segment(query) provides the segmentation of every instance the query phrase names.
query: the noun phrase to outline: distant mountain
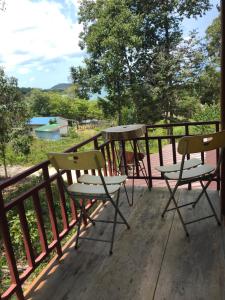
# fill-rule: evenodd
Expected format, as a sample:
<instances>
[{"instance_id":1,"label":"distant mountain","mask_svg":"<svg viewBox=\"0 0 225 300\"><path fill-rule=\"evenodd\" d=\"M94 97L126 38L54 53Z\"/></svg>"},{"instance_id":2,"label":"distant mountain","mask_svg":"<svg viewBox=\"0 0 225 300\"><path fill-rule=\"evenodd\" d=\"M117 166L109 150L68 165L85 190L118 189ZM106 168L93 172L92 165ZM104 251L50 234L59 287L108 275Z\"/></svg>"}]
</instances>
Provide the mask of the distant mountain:
<instances>
[{"instance_id":1,"label":"distant mountain","mask_svg":"<svg viewBox=\"0 0 225 300\"><path fill-rule=\"evenodd\" d=\"M58 84L50 88L50 90L61 91L65 90L66 89L72 85L73 84L67 83L62 83Z\"/></svg>"}]
</instances>

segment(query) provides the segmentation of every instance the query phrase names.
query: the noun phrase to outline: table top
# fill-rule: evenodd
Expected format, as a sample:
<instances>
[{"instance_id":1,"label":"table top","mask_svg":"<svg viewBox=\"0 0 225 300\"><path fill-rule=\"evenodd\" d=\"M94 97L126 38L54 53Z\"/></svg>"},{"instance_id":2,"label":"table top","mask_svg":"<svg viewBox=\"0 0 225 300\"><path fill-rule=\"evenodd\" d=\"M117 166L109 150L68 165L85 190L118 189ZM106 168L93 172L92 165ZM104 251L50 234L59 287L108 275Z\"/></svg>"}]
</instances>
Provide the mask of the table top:
<instances>
[{"instance_id":1,"label":"table top","mask_svg":"<svg viewBox=\"0 0 225 300\"><path fill-rule=\"evenodd\" d=\"M128 140L138 138L144 135L146 131L146 128L144 124L136 124L132 125L125 125L113 127L108 128L103 130L102 133L104 139L109 140Z\"/></svg>"}]
</instances>

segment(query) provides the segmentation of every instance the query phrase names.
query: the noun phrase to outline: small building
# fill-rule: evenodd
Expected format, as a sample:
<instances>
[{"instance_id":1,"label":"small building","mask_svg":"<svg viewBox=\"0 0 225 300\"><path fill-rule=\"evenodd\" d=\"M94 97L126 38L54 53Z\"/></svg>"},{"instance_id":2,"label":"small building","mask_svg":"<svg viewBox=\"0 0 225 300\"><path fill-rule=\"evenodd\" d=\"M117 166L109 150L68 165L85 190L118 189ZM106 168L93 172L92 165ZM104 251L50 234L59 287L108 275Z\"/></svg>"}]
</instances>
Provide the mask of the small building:
<instances>
[{"instance_id":1,"label":"small building","mask_svg":"<svg viewBox=\"0 0 225 300\"><path fill-rule=\"evenodd\" d=\"M60 131L64 128L61 125L57 124L50 124L46 125L36 128L35 131L36 136L41 139L54 140L59 140L61 138L62 132Z\"/></svg>"},{"instance_id":2,"label":"small building","mask_svg":"<svg viewBox=\"0 0 225 300\"><path fill-rule=\"evenodd\" d=\"M37 135L38 134L36 133L41 131L39 129L43 126L53 125L57 125L57 128L59 128L60 136L69 134L68 133L68 120L61 117L58 117L51 116L47 117L33 117L28 123L29 128L30 126L30 131L35 135Z\"/></svg>"},{"instance_id":3,"label":"small building","mask_svg":"<svg viewBox=\"0 0 225 300\"><path fill-rule=\"evenodd\" d=\"M96 119L85 119L87 120L82 120L80 124L85 125L94 125L99 124L100 121Z\"/></svg>"}]
</instances>

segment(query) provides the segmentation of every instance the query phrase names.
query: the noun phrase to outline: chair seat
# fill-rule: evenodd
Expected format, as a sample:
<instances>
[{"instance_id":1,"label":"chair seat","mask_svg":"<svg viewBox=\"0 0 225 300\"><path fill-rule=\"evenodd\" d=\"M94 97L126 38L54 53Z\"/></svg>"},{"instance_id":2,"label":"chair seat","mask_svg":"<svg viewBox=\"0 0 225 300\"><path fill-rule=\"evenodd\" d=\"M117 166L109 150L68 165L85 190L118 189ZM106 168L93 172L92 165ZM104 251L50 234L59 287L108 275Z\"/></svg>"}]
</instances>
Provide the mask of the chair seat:
<instances>
[{"instance_id":1,"label":"chair seat","mask_svg":"<svg viewBox=\"0 0 225 300\"><path fill-rule=\"evenodd\" d=\"M205 165L199 165L196 167L189 169L184 170L182 174L182 181L187 180L192 180L197 179L197 178L206 176L215 171L215 169L214 167L207 164L203 164ZM176 172L174 172L164 173L164 177L167 179L174 180L178 180L179 178L180 172L178 171Z\"/></svg>"},{"instance_id":2,"label":"chair seat","mask_svg":"<svg viewBox=\"0 0 225 300\"><path fill-rule=\"evenodd\" d=\"M100 176L91 175L87 174L84 174L78 178L78 182L81 183L89 184L102 185L102 181ZM127 178L127 176L126 175L123 175L119 176L104 176L104 180L107 185L115 185L115 184L119 185L122 183L124 183Z\"/></svg>"},{"instance_id":3,"label":"chair seat","mask_svg":"<svg viewBox=\"0 0 225 300\"><path fill-rule=\"evenodd\" d=\"M78 183L74 183L68 187L68 191L73 194L75 195L84 196L93 196L94 194L94 198L102 197L103 195L106 199L107 197L104 187L101 185L90 185ZM107 185L107 189L109 193L109 194L113 194L119 190L120 189L120 185Z\"/></svg>"},{"instance_id":4,"label":"chair seat","mask_svg":"<svg viewBox=\"0 0 225 300\"><path fill-rule=\"evenodd\" d=\"M161 166L156 167L156 170L163 173L172 172L180 171L181 163L178 163L176 164ZM192 159L188 159L190 160L185 161L183 168L183 170L192 168L197 167L197 166L202 164L202 161L198 159L194 158Z\"/></svg>"}]
</instances>

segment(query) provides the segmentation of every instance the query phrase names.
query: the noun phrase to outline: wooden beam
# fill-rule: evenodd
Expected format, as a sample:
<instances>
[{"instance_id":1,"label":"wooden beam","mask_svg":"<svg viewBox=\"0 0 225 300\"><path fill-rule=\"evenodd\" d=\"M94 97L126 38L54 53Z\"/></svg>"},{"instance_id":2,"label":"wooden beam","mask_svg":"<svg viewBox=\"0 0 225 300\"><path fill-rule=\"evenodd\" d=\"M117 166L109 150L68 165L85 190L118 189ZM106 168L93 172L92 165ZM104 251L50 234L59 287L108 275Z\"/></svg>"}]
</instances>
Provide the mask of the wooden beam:
<instances>
[{"instance_id":1,"label":"wooden beam","mask_svg":"<svg viewBox=\"0 0 225 300\"><path fill-rule=\"evenodd\" d=\"M225 131L225 0L221 0L221 129ZM221 212L222 216L225 216L225 152L224 154L221 171Z\"/></svg>"}]
</instances>

